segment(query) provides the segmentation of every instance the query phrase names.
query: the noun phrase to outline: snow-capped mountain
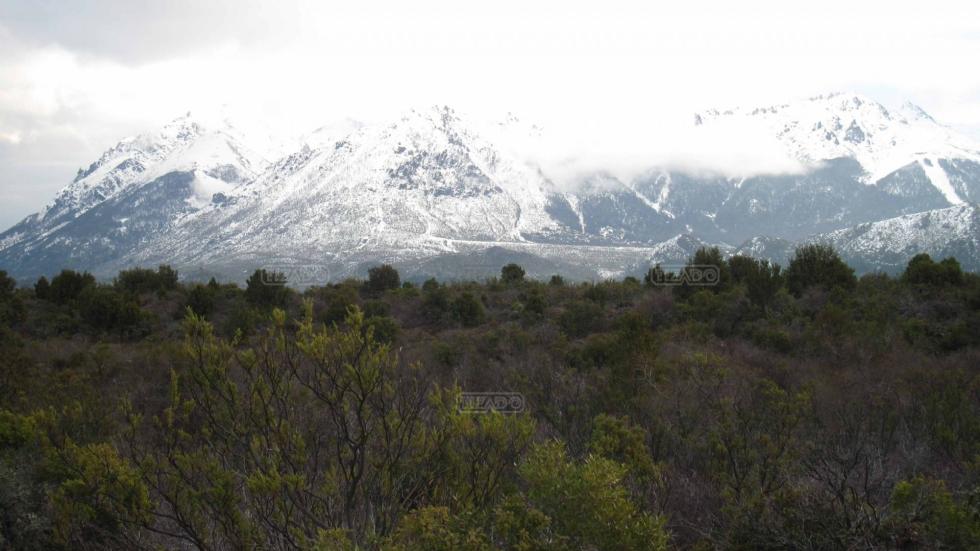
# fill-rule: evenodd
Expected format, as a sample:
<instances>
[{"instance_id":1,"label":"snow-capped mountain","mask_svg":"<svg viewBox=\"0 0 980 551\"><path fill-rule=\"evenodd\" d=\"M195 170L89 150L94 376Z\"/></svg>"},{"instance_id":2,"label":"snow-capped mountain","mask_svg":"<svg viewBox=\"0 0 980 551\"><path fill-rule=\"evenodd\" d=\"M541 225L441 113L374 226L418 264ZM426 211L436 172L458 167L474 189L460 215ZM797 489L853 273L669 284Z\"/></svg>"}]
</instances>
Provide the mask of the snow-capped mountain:
<instances>
[{"instance_id":1,"label":"snow-capped mountain","mask_svg":"<svg viewBox=\"0 0 980 551\"><path fill-rule=\"evenodd\" d=\"M749 109L711 110L695 115L695 124L709 126L716 124L760 127L777 138L790 156L812 166L828 160L843 158L852 158L863 168L862 180L869 184L887 185L893 183L888 178L898 172L913 173L924 178L951 205L980 200L980 185L976 178L980 160L980 147L969 139L938 123L919 107L908 101L893 111L861 95L837 93L786 104ZM942 161L960 160L958 168ZM972 173L968 179L960 177L963 171Z\"/></svg>"},{"instance_id":2,"label":"snow-capped mountain","mask_svg":"<svg viewBox=\"0 0 980 551\"><path fill-rule=\"evenodd\" d=\"M267 162L262 154L245 146L239 133L228 122L208 127L187 113L168 124L159 132L124 139L108 150L86 169L80 169L74 179L41 211L28 217L0 235L0 258L16 272L47 273L68 265L91 269L146 246L178 225L183 218L222 196L250 182L267 167Z\"/></svg>"},{"instance_id":3,"label":"snow-capped mountain","mask_svg":"<svg viewBox=\"0 0 980 551\"><path fill-rule=\"evenodd\" d=\"M812 241L828 243L834 247L846 261L860 271L880 270L893 273L903 270L911 256L922 252L927 253L937 259L954 257L966 268L973 271L980 269L980 206L972 203L908 215L866 224L825 234L811 239Z\"/></svg>"},{"instance_id":4,"label":"snow-capped mountain","mask_svg":"<svg viewBox=\"0 0 980 551\"><path fill-rule=\"evenodd\" d=\"M293 141L288 153L271 162L248 146L246 137L226 123L205 124L187 115L172 122L159 133L123 140L77 176L46 208L0 235L0 266L22 278L70 267L108 276L127 266L169 263L189 272L241 279L255 267L316 263L336 278L362 273L370 263L392 262L420 275L469 274L465 266L492 274L479 255L521 259L542 271L557 269L595 277L627 273L656 262L679 262L703 244L765 256L811 238L904 216L970 205L980 199L980 149L911 105L891 111L865 97L836 94L768 108L703 112L694 118L698 131L711 132L714 124L769 132L806 169L798 173L705 175L654 167L625 182L606 170L584 175L573 185L558 181L520 152L521 143L543 138L541 129L512 117L489 125L442 107L414 110L388 123L370 124L349 120L324 126ZM907 232L895 238L911 243L897 254L944 240L943 231L926 244ZM949 223L964 225L948 238L977 229L961 216Z\"/></svg>"}]
</instances>

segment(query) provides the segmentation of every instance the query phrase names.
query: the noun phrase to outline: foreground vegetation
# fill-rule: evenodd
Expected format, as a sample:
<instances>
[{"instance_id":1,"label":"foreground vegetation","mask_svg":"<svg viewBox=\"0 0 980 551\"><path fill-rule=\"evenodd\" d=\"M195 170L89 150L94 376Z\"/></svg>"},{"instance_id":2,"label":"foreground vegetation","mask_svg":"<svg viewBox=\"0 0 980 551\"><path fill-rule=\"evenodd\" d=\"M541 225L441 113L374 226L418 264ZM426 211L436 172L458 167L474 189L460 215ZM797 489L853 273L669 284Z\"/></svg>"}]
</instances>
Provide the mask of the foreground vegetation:
<instances>
[{"instance_id":1,"label":"foreground vegetation","mask_svg":"<svg viewBox=\"0 0 980 551\"><path fill-rule=\"evenodd\" d=\"M812 245L799 251L787 270L740 256L724 260L716 249L698 251L690 265L716 267L717 285L692 286L687 278L653 269L645 279L567 285L558 275L547 282L526 280L520 266L504 266L500 278L479 282L403 284L392 267L374 268L368 278L297 291L269 284L276 275L256 272L244 289L228 284L183 284L169 267L123 271L111 285L69 270L21 289L3 273L0 282L0 548L19 549L668 549L975 549L980 541L980 276L962 272L955 261L915 257L901 277L856 276L830 249ZM463 392L521 393L524 412L479 414L459 408Z\"/></svg>"}]
</instances>

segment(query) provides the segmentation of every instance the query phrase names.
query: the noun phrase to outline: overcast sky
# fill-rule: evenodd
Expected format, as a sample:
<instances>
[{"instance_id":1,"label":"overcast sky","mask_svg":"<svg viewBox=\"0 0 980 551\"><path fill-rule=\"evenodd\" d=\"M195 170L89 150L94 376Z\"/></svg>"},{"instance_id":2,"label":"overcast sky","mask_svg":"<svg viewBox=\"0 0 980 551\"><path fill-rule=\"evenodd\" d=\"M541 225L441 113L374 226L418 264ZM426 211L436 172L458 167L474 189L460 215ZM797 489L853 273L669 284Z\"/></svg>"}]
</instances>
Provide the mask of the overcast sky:
<instances>
[{"instance_id":1,"label":"overcast sky","mask_svg":"<svg viewBox=\"0 0 980 551\"><path fill-rule=\"evenodd\" d=\"M634 139L705 108L765 104L841 90L860 92L891 106L909 98L944 123L980 138L980 9L977 2L806 2L634 2L459 2L323 2L230 0L106 1L0 0L0 226L5 228L47 203L73 176L123 136L153 129L182 113L225 111L282 133L307 131L341 117L381 119L417 105L448 104L466 112L513 113L546 124L574 124L584 136L602 136L596 142L615 143L612 135Z\"/></svg>"}]
</instances>

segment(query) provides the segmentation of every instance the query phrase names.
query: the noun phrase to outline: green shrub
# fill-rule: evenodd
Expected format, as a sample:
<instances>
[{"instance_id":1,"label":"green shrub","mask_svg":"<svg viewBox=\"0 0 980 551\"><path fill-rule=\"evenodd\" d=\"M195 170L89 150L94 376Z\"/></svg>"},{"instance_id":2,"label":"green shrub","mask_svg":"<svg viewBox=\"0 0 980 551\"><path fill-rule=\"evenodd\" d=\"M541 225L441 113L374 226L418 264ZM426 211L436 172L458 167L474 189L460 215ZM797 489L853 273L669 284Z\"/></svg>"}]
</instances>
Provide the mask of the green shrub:
<instances>
[{"instance_id":1,"label":"green shrub","mask_svg":"<svg viewBox=\"0 0 980 551\"><path fill-rule=\"evenodd\" d=\"M501 282L507 285L513 285L521 283L524 281L525 271L521 266L512 263L504 266L501 270Z\"/></svg>"},{"instance_id":2,"label":"green shrub","mask_svg":"<svg viewBox=\"0 0 980 551\"><path fill-rule=\"evenodd\" d=\"M937 286L952 286L961 285L964 281L964 275L958 261L954 258L947 258L937 263L927 254L923 253L914 256L909 262L903 274L903 280L914 285Z\"/></svg>"},{"instance_id":3,"label":"green shrub","mask_svg":"<svg viewBox=\"0 0 980 551\"><path fill-rule=\"evenodd\" d=\"M450 309L454 319L460 323L465 327L474 327L483 323L485 319L485 311L482 303L471 292L463 292L453 300Z\"/></svg>"},{"instance_id":4,"label":"green shrub","mask_svg":"<svg viewBox=\"0 0 980 551\"><path fill-rule=\"evenodd\" d=\"M829 290L838 287L850 290L856 286L857 279L854 274L854 270L845 263L831 246L819 244L808 244L797 249L786 272L786 281L788 289L793 295L799 297L808 288L819 286Z\"/></svg>"},{"instance_id":5,"label":"green shrub","mask_svg":"<svg viewBox=\"0 0 980 551\"><path fill-rule=\"evenodd\" d=\"M286 285L286 278L284 274L277 272L268 272L264 269L258 269L248 278L245 293L245 297L248 302L255 306L268 308L285 306L291 293L290 289Z\"/></svg>"},{"instance_id":6,"label":"green shrub","mask_svg":"<svg viewBox=\"0 0 980 551\"><path fill-rule=\"evenodd\" d=\"M387 290L397 289L401 285L398 271L390 265L385 264L383 265L371 268L368 272L368 280L366 284L368 291L375 294L382 293Z\"/></svg>"},{"instance_id":7,"label":"green shrub","mask_svg":"<svg viewBox=\"0 0 980 551\"><path fill-rule=\"evenodd\" d=\"M603 317L603 309L592 301L572 301L560 315L558 319L558 323L562 330L569 336L575 338L582 337L597 330L601 325Z\"/></svg>"},{"instance_id":8,"label":"green shrub","mask_svg":"<svg viewBox=\"0 0 980 551\"><path fill-rule=\"evenodd\" d=\"M64 270L52 279L48 293L51 301L63 305L76 300L83 290L96 284L95 277L86 272L82 273L76 272L72 270Z\"/></svg>"}]
</instances>

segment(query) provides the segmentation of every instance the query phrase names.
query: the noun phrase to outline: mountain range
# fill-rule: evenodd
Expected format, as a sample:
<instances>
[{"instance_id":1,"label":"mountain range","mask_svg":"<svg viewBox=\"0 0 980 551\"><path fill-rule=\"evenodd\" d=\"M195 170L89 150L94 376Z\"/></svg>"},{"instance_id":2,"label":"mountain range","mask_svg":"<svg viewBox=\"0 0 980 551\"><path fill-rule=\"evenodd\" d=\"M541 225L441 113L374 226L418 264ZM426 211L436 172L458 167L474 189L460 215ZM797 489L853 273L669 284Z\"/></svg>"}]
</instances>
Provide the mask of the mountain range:
<instances>
[{"instance_id":1,"label":"mountain range","mask_svg":"<svg viewBox=\"0 0 980 551\"><path fill-rule=\"evenodd\" d=\"M725 174L652 166L626 179L602 169L583 174L569 186L513 146L541 131L513 117L490 124L470 119L444 106L415 110L379 125L347 120L318 129L281 155L256 146L231 123L206 124L189 114L174 120L158 132L122 140L76 176L46 207L0 234L0 267L19 278L32 278L70 267L108 278L125 267L171 264L188 277L242 281L255 268L266 267L294 273L291 281L299 285L363 274L380 261L395 264L406 277L478 278L498 272L501 265L514 260L540 278L557 272L579 280L644 273L653 263L680 264L700 246L716 245L728 254L748 254L785 263L797 244L829 242L859 271L899 271L916 252L957 257L967 270L980 270L980 147L909 103L893 110L857 94L831 94L775 106L696 113L692 122L698 133L745 128L771 136L802 169L784 173Z\"/></svg>"}]
</instances>

